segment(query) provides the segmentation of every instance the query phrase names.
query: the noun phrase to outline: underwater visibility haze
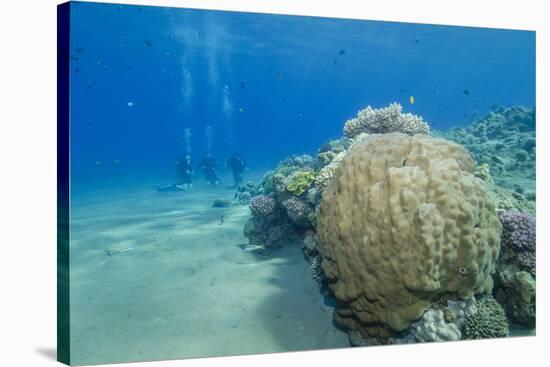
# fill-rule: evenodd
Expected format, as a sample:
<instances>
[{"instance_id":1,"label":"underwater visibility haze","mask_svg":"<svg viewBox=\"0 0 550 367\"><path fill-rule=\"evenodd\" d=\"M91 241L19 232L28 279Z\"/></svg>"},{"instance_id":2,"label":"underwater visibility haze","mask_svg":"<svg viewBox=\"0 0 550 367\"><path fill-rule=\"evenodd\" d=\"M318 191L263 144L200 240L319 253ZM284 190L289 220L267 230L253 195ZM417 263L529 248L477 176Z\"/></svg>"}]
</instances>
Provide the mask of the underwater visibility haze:
<instances>
[{"instance_id":1,"label":"underwater visibility haze","mask_svg":"<svg viewBox=\"0 0 550 367\"><path fill-rule=\"evenodd\" d=\"M535 335L535 32L527 31L109 4L70 2L70 337L71 363L88 364L308 350L355 346Z\"/></svg>"}]
</instances>

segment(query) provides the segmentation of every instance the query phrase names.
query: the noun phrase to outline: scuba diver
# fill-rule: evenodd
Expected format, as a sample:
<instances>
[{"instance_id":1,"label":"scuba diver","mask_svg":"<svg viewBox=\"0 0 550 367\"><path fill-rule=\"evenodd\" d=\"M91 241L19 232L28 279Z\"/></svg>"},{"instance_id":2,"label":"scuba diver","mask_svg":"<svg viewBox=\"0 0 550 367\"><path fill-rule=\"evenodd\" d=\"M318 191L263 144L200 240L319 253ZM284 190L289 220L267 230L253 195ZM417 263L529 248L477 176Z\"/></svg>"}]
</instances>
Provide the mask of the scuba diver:
<instances>
[{"instance_id":1,"label":"scuba diver","mask_svg":"<svg viewBox=\"0 0 550 367\"><path fill-rule=\"evenodd\" d=\"M177 176L179 180L179 184L186 190L192 189L192 175L193 171L191 161L191 156L187 153L184 158L180 160L176 163L177 167Z\"/></svg>"},{"instance_id":2,"label":"scuba diver","mask_svg":"<svg viewBox=\"0 0 550 367\"><path fill-rule=\"evenodd\" d=\"M214 157L209 153L202 159L198 167L198 168L202 169L207 185L213 185L217 186L220 182L217 176L216 170L218 165Z\"/></svg>"},{"instance_id":3,"label":"scuba diver","mask_svg":"<svg viewBox=\"0 0 550 367\"><path fill-rule=\"evenodd\" d=\"M192 188L192 173L193 173L191 161L191 156L187 153L184 158L176 160L176 174L178 182L173 184L170 184L158 187L158 192L171 191L186 191Z\"/></svg>"},{"instance_id":4,"label":"scuba diver","mask_svg":"<svg viewBox=\"0 0 550 367\"><path fill-rule=\"evenodd\" d=\"M233 177L235 183L235 187L237 187L242 183L243 179L243 172L245 171L246 165L245 161L240 158L236 153L234 153L225 159L225 168L230 167L232 171Z\"/></svg>"}]
</instances>

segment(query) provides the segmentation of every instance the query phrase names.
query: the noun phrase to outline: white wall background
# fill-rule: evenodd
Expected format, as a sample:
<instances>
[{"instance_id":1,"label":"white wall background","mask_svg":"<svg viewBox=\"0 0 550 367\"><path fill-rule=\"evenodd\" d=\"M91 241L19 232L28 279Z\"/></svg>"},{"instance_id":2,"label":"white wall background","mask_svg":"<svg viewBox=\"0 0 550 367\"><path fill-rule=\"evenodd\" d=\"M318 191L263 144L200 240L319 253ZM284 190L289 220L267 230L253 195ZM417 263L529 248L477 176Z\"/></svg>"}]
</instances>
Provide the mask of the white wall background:
<instances>
[{"instance_id":1,"label":"white wall background","mask_svg":"<svg viewBox=\"0 0 550 367\"><path fill-rule=\"evenodd\" d=\"M46 366L55 364L56 330L56 65L56 0L3 1L0 7L0 286L0 366ZM538 252L538 325L536 338L513 338L501 340L388 347L345 349L341 350L135 364L128 366L263 366L313 365L324 366L358 365L375 366L411 365L434 366L528 366L547 365L550 354L548 291L548 246L549 238L547 208L549 204L547 189L549 185L547 167L550 158L546 141L550 138L548 104L548 69L550 65L549 46L549 17L545 15L545 1L469 0L450 1L432 0L399 1L307 0L188 0L136 1L126 3L306 15L525 29L537 30L537 154Z\"/></svg>"}]
</instances>

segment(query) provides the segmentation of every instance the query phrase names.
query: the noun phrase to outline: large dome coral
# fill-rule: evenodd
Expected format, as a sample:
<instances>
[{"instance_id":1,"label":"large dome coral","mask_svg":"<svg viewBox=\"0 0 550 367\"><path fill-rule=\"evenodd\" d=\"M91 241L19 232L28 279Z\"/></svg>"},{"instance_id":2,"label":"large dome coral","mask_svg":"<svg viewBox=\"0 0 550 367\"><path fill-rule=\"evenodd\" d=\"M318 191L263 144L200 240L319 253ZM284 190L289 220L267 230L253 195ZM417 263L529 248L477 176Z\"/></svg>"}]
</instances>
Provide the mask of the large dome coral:
<instances>
[{"instance_id":1,"label":"large dome coral","mask_svg":"<svg viewBox=\"0 0 550 367\"><path fill-rule=\"evenodd\" d=\"M323 260L322 266L337 302L334 319L352 330L359 330L362 335L383 338L402 330L421 317L429 305L442 299L466 299L475 294L490 292L495 264L498 255L501 229L494 202L481 180L474 176L474 163L466 150L455 143L422 135L411 136L398 133L370 136L350 149L324 193L318 217L318 233Z\"/></svg>"}]
</instances>

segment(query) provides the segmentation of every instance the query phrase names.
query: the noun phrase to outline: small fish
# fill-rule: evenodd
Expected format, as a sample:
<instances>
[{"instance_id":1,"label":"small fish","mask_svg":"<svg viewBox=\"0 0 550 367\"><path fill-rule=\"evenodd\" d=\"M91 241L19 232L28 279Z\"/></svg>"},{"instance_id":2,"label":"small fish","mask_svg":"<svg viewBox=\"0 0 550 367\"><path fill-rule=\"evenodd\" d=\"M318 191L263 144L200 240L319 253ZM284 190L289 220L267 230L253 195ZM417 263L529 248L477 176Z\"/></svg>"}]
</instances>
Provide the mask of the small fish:
<instances>
[{"instance_id":1,"label":"small fish","mask_svg":"<svg viewBox=\"0 0 550 367\"><path fill-rule=\"evenodd\" d=\"M334 65L338 64L337 63L336 59L334 59L333 62Z\"/></svg>"},{"instance_id":2,"label":"small fish","mask_svg":"<svg viewBox=\"0 0 550 367\"><path fill-rule=\"evenodd\" d=\"M72 55L71 54L70 59L76 61L80 59L76 56Z\"/></svg>"},{"instance_id":3,"label":"small fish","mask_svg":"<svg viewBox=\"0 0 550 367\"><path fill-rule=\"evenodd\" d=\"M462 92L466 95L470 95L470 91L467 89L466 89Z\"/></svg>"},{"instance_id":4,"label":"small fish","mask_svg":"<svg viewBox=\"0 0 550 367\"><path fill-rule=\"evenodd\" d=\"M167 52L169 51L165 52L165 56L171 56L171 52Z\"/></svg>"},{"instance_id":5,"label":"small fish","mask_svg":"<svg viewBox=\"0 0 550 367\"><path fill-rule=\"evenodd\" d=\"M147 46L152 47L153 45L151 41L147 40L144 41L144 42Z\"/></svg>"},{"instance_id":6,"label":"small fish","mask_svg":"<svg viewBox=\"0 0 550 367\"><path fill-rule=\"evenodd\" d=\"M224 223L224 218L225 214L222 214L219 220L218 226L219 225L223 225Z\"/></svg>"},{"instance_id":7,"label":"small fish","mask_svg":"<svg viewBox=\"0 0 550 367\"><path fill-rule=\"evenodd\" d=\"M138 12L140 12L141 14L142 10L141 7L139 7L137 8Z\"/></svg>"},{"instance_id":8,"label":"small fish","mask_svg":"<svg viewBox=\"0 0 550 367\"><path fill-rule=\"evenodd\" d=\"M134 103L130 101L130 102L127 103L128 108L129 107L133 107L134 105Z\"/></svg>"},{"instance_id":9,"label":"small fish","mask_svg":"<svg viewBox=\"0 0 550 367\"><path fill-rule=\"evenodd\" d=\"M303 113L301 112L299 112L298 115L300 118L303 117Z\"/></svg>"},{"instance_id":10,"label":"small fish","mask_svg":"<svg viewBox=\"0 0 550 367\"><path fill-rule=\"evenodd\" d=\"M340 49L339 54L340 55L345 55L346 54L346 50L344 49Z\"/></svg>"},{"instance_id":11,"label":"small fish","mask_svg":"<svg viewBox=\"0 0 550 367\"><path fill-rule=\"evenodd\" d=\"M100 166L101 164L101 162L100 161L96 161L95 164L96 166Z\"/></svg>"},{"instance_id":12,"label":"small fish","mask_svg":"<svg viewBox=\"0 0 550 367\"><path fill-rule=\"evenodd\" d=\"M409 101L412 106L415 102L415 100L414 96L411 95L409 98Z\"/></svg>"},{"instance_id":13,"label":"small fish","mask_svg":"<svg viewBox=\"0 0 550 367\"><path fill-rule=\"evenodd\" d=\"M124 68L128 71L132 70L130 66L129 67L128 65Z\"/></svg>"},{"instance_id":14,"label":"small fish","mask_svg":"<svg viewBox=\"0 0 550 367\"><path fill-rule=\"evenodd\" d=\"M435 89L435 93L439 95L440 94L440 90L439 89Z\"/></svg>"},{"instance_id":15,"label":"small fish","mask_svg":"<svg viewBox=\"0 0 550 367\"><path fill-rule=\"evenodd\" d=\"M239 109L238 109L240 113L244 113L245 111L243 107L239 107Z\"/></svg>"},{"instance_id":16,"label":"small fish","mask_svg":"<svg viewBox=\"0 0 550 367\"><path fill-rule=\"evenodd\" d=\"M113 159L113 164L115 164L116 165L121 163L121 161L117 159L115 159L114 161Z\"/></svg>"},{"instance_id":17,"label":"small fish","mask_svg":"<svg viewBox=\"0 0 550 367\"><path fill-rule=\"evenodd\" d=\"M420 41L420 40L417 36L415 39L415 43L419 43Z\"/></svg>"},{"instance_id":18,"label":"small fish","mask_svg":"<svg viewBox=\"0 0 550 367\"><path fill-rule=\"evenodd\" d=\"M83 53L85 49L83 48L77 48L76 51L78 53Z\"/></svg>"},{"instance_id":19,"label":"small fish","mask_svg":"<svg viewBox=\"0 0 550 367\"><path fill-rule=\"evenodd\" d=\"M405 91L405 89L400 89L400 91L399 89L400 93L404 93Z\"/></svg>"},{"instance_id":20,"label":"small fish","mask_svg":"<svg viewBox=\"0 0 550 367\"><path fill-rule=\"evenodd\" d=\"M276 76L278 80L281 80L283 77L281 73L277 73L277 75Z\"/></svg>"},{"instance_id":21,"label":"small fish","mask_svg":"<svg viewBox=\"0 0 550 367\"><path fill-rule=\"evenodd\" d=\"M245 83L246 82L242 81L241 80L240 85L241 90L244 90L245 88Z\"/></svg>"},{"instance_id":22,"label":"small fish","mask_svg":"<svg viewBox=\"0 0 550 367\"><path fill-rule=\"evenodd\" d=\"M182 139L176 139L176 143L180 144L184 142L183 141Z\"/></svg>"},{"instance_id":23,"label":"small fish","mask_svg":"<svg viewBox=\"0 0 550 367\"><path fill-rule=\"evenodd\" d=\"M87 82L85 88L87 90L91 90L92 86L92 83L91 82Z\"/></svg>"},{"instance_id":24,"label":"small fish","mask_svg":"<svg viewBox=\"0 0 550 367\"><path fill-rule=\"evenodd\" d=\"M80 68L78 67L77 66L74 70L75 74L76 73L80 72Z\"/></svg>"}]
</instances>

